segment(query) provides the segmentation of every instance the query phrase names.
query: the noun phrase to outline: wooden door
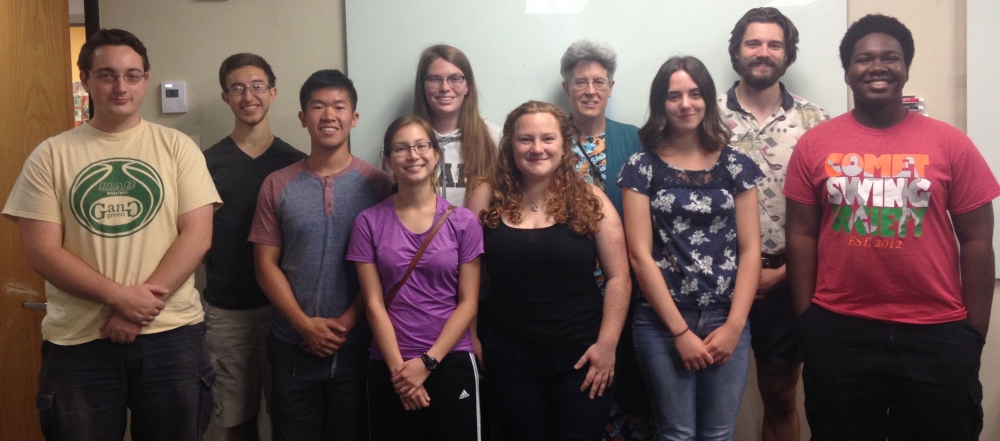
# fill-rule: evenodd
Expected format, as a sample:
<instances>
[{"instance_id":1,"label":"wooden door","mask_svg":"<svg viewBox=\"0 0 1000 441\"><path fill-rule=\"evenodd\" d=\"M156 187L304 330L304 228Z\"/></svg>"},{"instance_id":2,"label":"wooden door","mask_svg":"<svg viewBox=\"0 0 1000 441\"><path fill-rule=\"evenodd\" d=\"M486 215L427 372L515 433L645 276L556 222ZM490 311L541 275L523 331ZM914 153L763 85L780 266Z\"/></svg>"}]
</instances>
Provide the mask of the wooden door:
<instances>
[{"instance_id":1,"label":"wooden door","mask_svg":"<svg viewBox=\"0 0 1000 441\"><path fill-rule=\"evenodd\" d=\"M34 147L47 138L73 127L73 109L70 67L68 0L0 0L0 204L5 202L25 160ZM16 224L8 219L1 219L0 224L0 275L3 285L0 295L0 440L42 440L37 411L34 404L40 361L40 324L44 311L22 309L22 302L45 302L43 280L29 268L23 254Z\"/></svg>"}]
</instances>

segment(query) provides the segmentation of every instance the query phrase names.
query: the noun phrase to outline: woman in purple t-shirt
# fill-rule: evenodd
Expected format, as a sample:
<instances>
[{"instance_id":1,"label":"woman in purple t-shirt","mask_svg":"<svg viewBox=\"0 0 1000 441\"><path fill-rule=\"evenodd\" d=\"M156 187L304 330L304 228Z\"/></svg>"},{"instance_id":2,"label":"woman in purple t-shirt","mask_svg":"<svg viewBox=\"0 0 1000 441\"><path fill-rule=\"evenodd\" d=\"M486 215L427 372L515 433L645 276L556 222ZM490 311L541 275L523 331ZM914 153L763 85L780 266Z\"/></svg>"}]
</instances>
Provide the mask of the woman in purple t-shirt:
<instances>
[{"instance_id":1,"label":"woman in purple t-shirt","mask_svg":"<svg viewBox=\"0 0 1000 441\"><path fill-rule=\"evenodd\" d=\"M468 328L477 310L481 253L483 249L482 230L475 216L468 209L456 208L433 237L410 276L390 301L390 289L399 282L430 231L451 204L437 194L436 166L441 158L440 148L429 124L422 119L407 116L395 120L386 131L382 158L395 178L399 189L393 196L361 213L355 222L347 259L356 262L368 319L375 338L371 346L368 384L371 440L432 439L479 440L479 412L478 373Z\"/></svg>"}]
</instances>

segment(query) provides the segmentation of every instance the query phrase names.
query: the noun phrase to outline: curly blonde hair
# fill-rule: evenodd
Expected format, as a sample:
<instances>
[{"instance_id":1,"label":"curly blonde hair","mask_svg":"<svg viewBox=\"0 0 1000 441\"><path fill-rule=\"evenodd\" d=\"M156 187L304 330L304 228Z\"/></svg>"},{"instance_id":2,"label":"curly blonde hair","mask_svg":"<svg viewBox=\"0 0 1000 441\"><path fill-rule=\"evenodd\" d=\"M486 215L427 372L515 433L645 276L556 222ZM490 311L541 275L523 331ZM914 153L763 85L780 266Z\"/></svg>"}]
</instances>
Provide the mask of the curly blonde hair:
<instances>
[{"instance_id":1,"label":"curly blonde hair","mask_svg":"<svg viewBox=\"0 0 1000 441\"><path fill-rule=\"evenodd\" d=\"M496 228L501 220L501 215L505 215L515 224L520 223L521 218L524 178L521 170L517 168L513 153L513 142L517 121L526 114L547 113L555 117L560 127L563 156L546 191L543 206L545 212L553 217L556 223L566 223L574 233L591 236L599 230L599 223L604 218L601 201L591 190L585 180L577 174L575 168L577 157L572 152L574 130L565 113L553 104L536 101L529 101L519 106L508 115L503 128L503 134L499 148L499 155L493 174L486 180L491 188L491 198L488 207L479 214L481 220L488 228Z\"/></svg>"}]
</instances>

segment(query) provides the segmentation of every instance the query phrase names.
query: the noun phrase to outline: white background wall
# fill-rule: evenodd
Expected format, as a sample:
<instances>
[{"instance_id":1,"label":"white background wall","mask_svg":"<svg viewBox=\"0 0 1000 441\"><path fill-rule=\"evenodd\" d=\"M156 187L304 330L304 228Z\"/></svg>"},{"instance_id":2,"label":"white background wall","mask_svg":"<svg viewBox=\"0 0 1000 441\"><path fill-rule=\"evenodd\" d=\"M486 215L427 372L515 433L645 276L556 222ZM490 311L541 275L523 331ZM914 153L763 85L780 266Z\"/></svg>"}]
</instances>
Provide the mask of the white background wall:
<instances>
[{"instance_id":1,"label":"white background wall","mask_svg":"<svg viewBox=\"0 0 1000 441\"><path fill-rule=\"evenodd\" d=\"M346 0L348 64L363 103L358 106L369 119L352 133L352 148L366 160L375 160L385 128L396 118L412 111L414 74L422 49L441 42L457 47L469 57L477 80L482 115L501 127L508 112L527 100L550 101L569 111L569 103L561 87L560 60L567 47L577 39L586 38L607 43L616 50L618 65L613 92L607 110L609 118L640 126L646 121L651 81L664 61L675 55L693 55L706 64L719 92L726 92L736 79L727 51L732 25L749 9L765 3L758 0L704 0L693 2L650 0L485 1L449 0L413 0L403 3L393 0ZM801 31L798 58L782 79L788 88L837 115L847 109L846 90L838 57L832 57L846 28L846 0L776 1ZM531 7L545 5L577 6L570 13L561 9L538 11ZM453 16L449 25L418 26L414 23L449 22L440 12L447 11Z\"/></svg>"},{"instance_id":2,"label":"white background wall","mask_svg":"<svg viewBox=\"0 0 1000 441\"><path fill-rule=\"evenodd\" d=\"M986 159L995 175L1000 173L1000 150L995 132L997 122L1000 118L1000 109L997 102L1000 92L1000 53L996 49L995 44L1000 38L1000 31L995 24L1000 15L1000 2L993 0L969 0L968 9L968 41L978 42L968 46L968 90L973 91L968 97L968 134L973 140ZM994 227L994 250L1000 250L1000 227ZM1000 201L994 201L994 217L1000 216ZM1000 261L997 266L1000 273Z\"/></svg>"},{"instance_id":3,"label":"white background wall","mask_svg":"<svg viewBox=\"0 0 1000 441\"><path fill-rule=\"evenodd\" d=\"M346 32L343 0L246 0L234 1L174 0L141 1L129 0L101 0L102 26L126 28L139 36L151 51L152 81L142 113L146 119L176 128L191 135L200 135L204 148L227 135L232 129L232 114L220 98L217 74L219 63L229 54L250 50L266 57L278 76L279 97L271 109L272 126L276 134L301 149L308 151L308 137L296 118L298 88L310 73L321 68L346 68ZM965 40L966 36L966 0L848 0L848 22L870 13L878 12L898 17L915 33L916 53L906 92L926 97L930 115L966 130ZM981 376L984 386L985 427L981 440L1000 440L1000 324L1000 295L994 301L994 327L984 352ZM997 109L993 102L1000 92L983 88L1000 84L996 75L1000 68L995 49L997 38L970 37L969 64L984 58L993 63L979 83L970 75L970 109L977 98L980 109ZM189 113L181 115L160 115L158 86L160 81L187 80ZM751 372L736 440L759 440L760 406ZM969 112L969 130L986 157L999 153L989 125L1000 119L1000 115ZM974 20L995 33L1000 14L994 0L969 0L968 13L971 33ZM416 55L401 62L416 66ZM848 92L841 81L830 86ZM747 7L766 5L768 1L761 0ZM441 20L454 20L444 10ZM359 124L366 123L364 110ZM720 27L729 28L731 23L721 23ZM993 162L995 173L1000 162ZM823 56L838 57L835 52Z\"/></svg>"},{"instance_id":4,"label":"white background wall","mask_svg":"<svg viewBox=\"0 0 1000 441\"><path fill-rule=\"evenodd\" d=\"M1000 54L995 47L1000 38L1000 29L996 26L1000 15L1000 3L995 0L968 0L968 8L968 64L968 133L989 163L995 176L1000 172L1000 151L995 130L1000 117L1000 109L996 100L1000 97ZM984 401L985 420L982 440L1000 440L1000 396L997 392L1000 387L1000 314L1000 295L995 294L992 315L992 329L988 337L980 373L986 394ZM994 250L1000 250L1000 228L994 227ZM996 199L993 203L995 220L1000 213L1000 203Z\"/></svg>"}]
</instances>

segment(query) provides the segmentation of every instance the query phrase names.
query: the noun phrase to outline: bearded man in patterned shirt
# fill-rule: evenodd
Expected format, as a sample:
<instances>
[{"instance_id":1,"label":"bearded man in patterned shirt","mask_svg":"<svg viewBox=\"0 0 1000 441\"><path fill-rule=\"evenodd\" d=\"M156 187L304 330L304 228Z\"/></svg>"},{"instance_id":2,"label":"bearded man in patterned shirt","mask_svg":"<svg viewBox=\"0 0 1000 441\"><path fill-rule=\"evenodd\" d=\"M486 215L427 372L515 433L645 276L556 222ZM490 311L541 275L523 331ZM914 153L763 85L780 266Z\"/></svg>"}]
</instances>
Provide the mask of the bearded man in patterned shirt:
<instances>
[{"instance_id":1,"label":"bearded man in patterned shirt","mask_svg":"<svg viewBox=\"0 0 1000 441\"><path fill-rule=\"evenodd\" d=\"M829 119L829 115L818 106L788 92L779 80L787 69L796 60L798 32L793 23L775 8L763 7L750 10L738 21L731 34L729 50L732 65L741 78L726 93L718 96L718 104L732 131L731 144L754 159L767 177L758 184L758 191L763 262L756 298L749 316L752 332L752 345L756 362L758 386L764 406L763 441L794 441L799 439L800 429L795 400L801 364L796 344L791 296L784 263L785 243L785 198L782 193L788 161L799 137L811 128Z\"/></svg>"}]
</instances>

